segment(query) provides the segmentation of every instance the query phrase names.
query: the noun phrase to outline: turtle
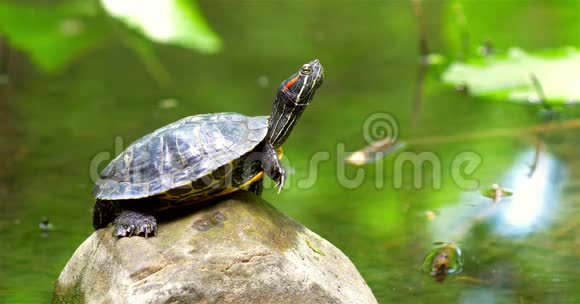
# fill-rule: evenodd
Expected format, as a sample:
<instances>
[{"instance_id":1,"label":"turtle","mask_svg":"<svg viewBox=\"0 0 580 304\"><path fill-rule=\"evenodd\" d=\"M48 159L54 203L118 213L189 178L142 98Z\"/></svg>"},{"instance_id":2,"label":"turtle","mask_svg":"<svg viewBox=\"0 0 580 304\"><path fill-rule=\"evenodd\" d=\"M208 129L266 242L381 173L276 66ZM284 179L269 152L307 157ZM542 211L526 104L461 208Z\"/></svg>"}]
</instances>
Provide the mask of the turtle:
<instances>
[{"instance_id":1,"label":"turtle","mask_svg":"<svg viewBox=\"0 0 580 304\"><path fill-rule=\"evenodd\" d=\"M103 169L93 189L93 195L96 200L93 210L93 227L97 230L113 224L113 235L117 237L152 236L157 235L157 220L155 215L162 212L201 202L242 189L262 195L264 174L272 179L280 192L285 185L286 171L281 161L282 152L281 145L285 142L302 113L311 102L315 93L324 80L323 67L317 59L301 66L299 70L281 83L276 95L271 115L251 117L232 112L194 115L184 118L156 130L132 143Z\"/></svg>"}]
</instances>

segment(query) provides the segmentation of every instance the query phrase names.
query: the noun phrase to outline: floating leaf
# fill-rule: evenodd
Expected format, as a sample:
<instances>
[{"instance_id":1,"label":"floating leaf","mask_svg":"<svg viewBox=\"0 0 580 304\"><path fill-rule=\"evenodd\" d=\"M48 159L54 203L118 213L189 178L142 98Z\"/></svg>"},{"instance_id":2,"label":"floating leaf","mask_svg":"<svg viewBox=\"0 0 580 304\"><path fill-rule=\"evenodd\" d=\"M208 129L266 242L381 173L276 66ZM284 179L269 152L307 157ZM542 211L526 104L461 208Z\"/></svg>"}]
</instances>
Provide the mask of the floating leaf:
<instances>
[{"instance_id":1,"label":"floating leaf","mask_svg":"<svg viewBox=\"0 0 580 304\"><path fill-rule=\"evenodd\" d=\"M502 100L507 100L536 103L543 102L555 104L562 103L573 103L580 102L580 52L573 48L567 48L549 51L538 54L530 54L518 48L511 48L507 55L492 55L468 61L467 63L454 63L443 73L442 78L445 83L452 84L456 86L466 86L470 94ZM542 87L539 91L537 84ZM542 93L546 97L543 101Z\"/></svg>"},{"instance_id":2,"label":"floating leaf","mask_svg":"<svg viewBox=\"0 0 580 304\"><path fill-rule=\"evenodd\" d=\"M201 14L194 0L121 0L101 0L102 7L112 16L120 20L129 26L135 28L148 38L156 42L179 45L185 47L195 49L207 53L213 53L217 51L221 48L221 41L217 35L213 32Z\"/></svg>"},{"instance_id":3,"label":"floating leaf","mask_svg":"<svg viewBox=\"0 0 580 304\"><path fill-rule=\"evenodd\" d=\"M483 189L481 191L482 195L486 197L491 198L494 202L498 202L502 200L505 197L509 197L513 195L513 192L500 186L497 184L493 184L491 188Z\"/></svg>"},{"instance_id":4,"label":"floating leaf","mask_svg":"<svg viewBox=\"0 0 580 304\"><path fill-rule=\"evenodd\" d=\"M104 37L104 32L91 14L97 12L86 5L79 5L75 4L56 6L44 9L35 8L9 3L0 3L0 33L6 36L10 45L15 48L23 51L28 54L33 62L46 72L54 72L58 71L83 52L97 45Z\"/></svg>"}]
</instances>

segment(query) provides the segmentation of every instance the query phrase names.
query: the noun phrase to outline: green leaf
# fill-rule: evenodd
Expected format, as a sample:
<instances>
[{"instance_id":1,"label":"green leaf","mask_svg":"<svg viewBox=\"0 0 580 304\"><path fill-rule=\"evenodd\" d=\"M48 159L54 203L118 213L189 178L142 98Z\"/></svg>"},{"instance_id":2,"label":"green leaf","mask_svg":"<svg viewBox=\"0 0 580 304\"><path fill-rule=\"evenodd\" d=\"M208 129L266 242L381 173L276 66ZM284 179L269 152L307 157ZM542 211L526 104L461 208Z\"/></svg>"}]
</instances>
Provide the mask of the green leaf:
<instances>
[{"instance_id":1,"label":"green leaf","mask_svg":"<svg viewBox=\"0 0 580 304\"><path fill-rule=\"evenodd\" d=\"M574 48L568 48L546 51L536 54L530 54L518 48L511 48L506 55L494 55L470 60L466 63L457 62L450 65L448 69L443 73L442 78L445 83L457 86L467 86L469 93L475 96L480 96L494 99L536 103L541 102L555 104L580 102L580 52Z\"/></svg>"},{"instance_id":2,"label":"green leaf","mask_svg":"<svg viewBox=\"0 0 580 304\"><path fill-rule=\"evenodd\" d=\"M206 53L216 53L221 47L221 40L211 29L201 14L196 2L192 0L151 0L147 1L137 0L101 0L101 3L106 12L113 17L118 19L127 25L137 30L149 39L161 43L178 45L184 47L194 49Z\"/></svg>"},{"instance_id":3,"label":"green leaf","mask_svg":"<svg viewBox=\"0 0 580 304\"><path fill-rule=\"evenodd\" d=\"M60 70L83 52L97 45L104 37L104 32L95 19L89 6L83 5L69 5L53 6L42 9L7 3L0 3L0 33L6 37L11 46L28 54L33 62L46 72L56 72Z\"/></svg>"}]
</instances>

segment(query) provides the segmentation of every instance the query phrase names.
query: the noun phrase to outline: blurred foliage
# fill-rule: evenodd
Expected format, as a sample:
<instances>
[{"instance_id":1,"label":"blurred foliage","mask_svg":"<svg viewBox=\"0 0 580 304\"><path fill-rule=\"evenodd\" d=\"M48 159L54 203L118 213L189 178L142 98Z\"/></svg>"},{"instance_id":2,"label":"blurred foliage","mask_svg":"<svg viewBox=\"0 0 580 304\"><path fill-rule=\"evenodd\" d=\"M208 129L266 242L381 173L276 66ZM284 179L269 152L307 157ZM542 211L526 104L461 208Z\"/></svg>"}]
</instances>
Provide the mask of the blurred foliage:
<instances>
[{"instance_id":1,"label":"blurred foliage","mask_svg":"<svg viewBox=\"0 0 580 304\"><path fill-rule=\"evenodd\" d=\"M217 51L221 48L221 41L215 32L213 32L201 14L197 6L195 1L187 0L153 0L149 1L133 0L126 0L122 1L114 0L101 0L100 2L109 15L120 20L129 26L136 29L146 37L154 41L161 43L173 44L207 53L213 53Z\"/></svg>"},{"instance_id":2,"label":"blurred foliage","mask_svg":"<svg viewBox=\"0 0 580 304\"><path fill-rule=\"evenodd\" d=\"M13 3L0 3L0 34L5 35L12 46L27 53L33 62L46 72L57 72L84 52L101 44L111 33L118 34L103 18L108 18L103 14L98 1L78 1L73 0L45 7L29 6ZM175 0L171 1L114 1L102 0L101 5L110 16L119 20L124 24L136 29L146 38L155 42L173 44L207 53L214 53L220 49L221 41L206 23L194 1ZM143 43L141 38L122 35L121 39L128 46L133 49L159 83L168 82L149 44Z\"/></svg>"},{"instance_id":3,"label":"blurred foliage","mask_svg":"<svg viewBox=\"0 0 580 304\"><path fill-rule=\"evenodd\" d=\"M67 3L59 5L54 5L49 8L42 9L9 3L0 2L0 32L7 37L10 45L27 53L33 62L46 72L56 72L83 52L99 44L105 38L105 30L102 23L97 20L98 8L87 3L83 5L76 3Z\"/></svg>"},{"instance_id":4,"label":"blurred foliage","mask_svg":"<svg viewBox=\"0 0 580 304\"><path fill-rule=\"evenodd\" d=\"M470 94L502 100L510 100L537 103L541 102L552 103L580 102L580 52L573 48L546 51L536 54L529 54L520 49L514 48L509 50L507 55L492 55L468 60L467 63L457 62L453 63L442 76L444 82L455 85L466 86Z\"/></svg>"},{"instance_id":5,"label":"blurred foliage","mask_svg":"<svg viewBox=\"0 0 580 304\"><path fill-rule=\"evenodd\" d=\"M487 1L456 0L448 2L444 11L443 26L443 34L449 54L461 58L467 58L479 51L479 46L485 43L491 44L494 48L505 49L514 46L530 49L534 47L547 48L562 45L580 46L580 2L575 0L554 0L550 1L536 0L508 1ZM525 38L514 36L514 32L529 33ZM543 22L535 22L540 19Z\"/></svg>"}]
</instances>

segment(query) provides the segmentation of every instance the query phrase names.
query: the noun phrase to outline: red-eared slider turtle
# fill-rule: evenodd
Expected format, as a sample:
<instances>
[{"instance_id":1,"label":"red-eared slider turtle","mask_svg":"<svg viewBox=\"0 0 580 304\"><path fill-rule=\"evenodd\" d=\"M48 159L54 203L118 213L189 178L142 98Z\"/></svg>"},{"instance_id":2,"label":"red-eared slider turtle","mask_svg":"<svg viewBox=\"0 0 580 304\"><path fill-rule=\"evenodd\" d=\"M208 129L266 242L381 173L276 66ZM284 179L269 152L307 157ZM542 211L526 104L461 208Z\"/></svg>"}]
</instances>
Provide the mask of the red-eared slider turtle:
<instances>
[{"instance_id":1,"label":"red-eared slider turtle","mask_svg":"<svg viewBox=\"0 0 580 304\"><path fill-rule=\"evenodd\" d=\"M316 91L323 81L323 68L317 59L302 66L299 71L283 82L278 90L270 116L249 117L236 113L222 113L198 115L187 117L159 129L137 140L111 162L102 172L93 190L96 201L93 213L93 225L96 229L103 228L113 221L115 235L119 237L138 235L148 236L156 233L157 225L153 212L197 202L242 189L247 189L259 195L262 190L262 178L265 174L275 181L279 191L283 188L285 180L285 170L279 159L281 155L281 145L285 142L298 119L311 101Z\"/></svg>"}]
</instances>

